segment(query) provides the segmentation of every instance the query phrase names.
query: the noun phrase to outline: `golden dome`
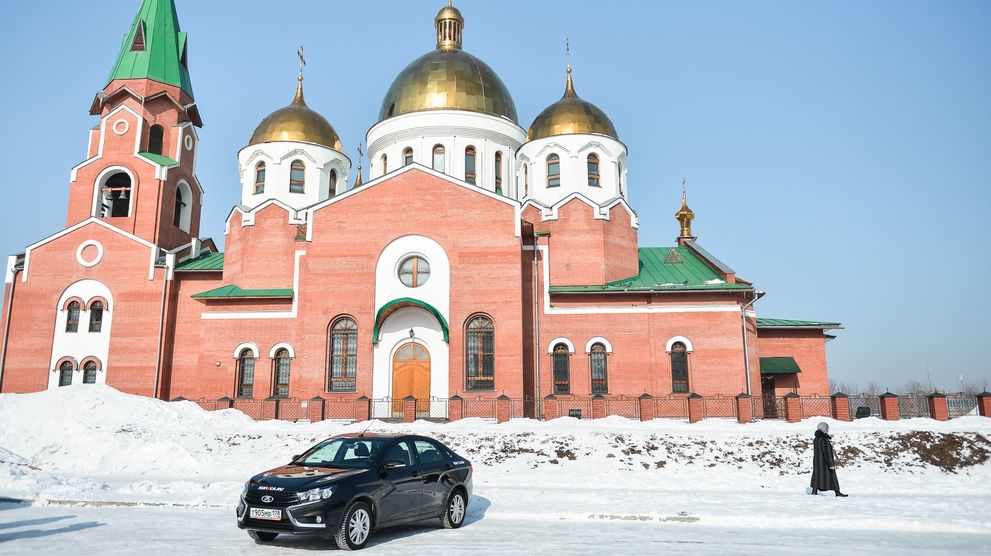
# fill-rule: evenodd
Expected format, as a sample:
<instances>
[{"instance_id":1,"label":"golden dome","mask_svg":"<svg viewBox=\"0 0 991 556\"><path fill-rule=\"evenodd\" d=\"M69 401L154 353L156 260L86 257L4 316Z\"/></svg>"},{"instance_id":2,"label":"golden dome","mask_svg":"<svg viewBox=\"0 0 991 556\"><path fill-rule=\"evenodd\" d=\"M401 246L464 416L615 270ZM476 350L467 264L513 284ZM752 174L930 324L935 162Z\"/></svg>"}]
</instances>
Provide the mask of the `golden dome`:
<instances>
[{"instance_id":1,"label":"golden dome","mask_svg":"<svg viewBox=\"0 0 991 556\"><path fill-rule=\"evenodd\" d=\"M496 73L484 62L461 49L463 18L457 9L450 5L441 9L434 21L437 32L437 48L414 60L398 75L390 87L381 105L379 121L411 112L442 109L481 112L504 117L516 122L517 114L514 102L508 90Z\"/></svg>"},{"instance_id":2,"label":"golden dome","mask_svg":"<svg viewBox=\"0 0 991 556\"><path fill-rule=\"evenodd\" d=\"M528 141L557 135L576 134L593 134L604 135L618 140L618 135L613 124L603 111L591 103L580 98L574 90L570 65L567 69L567 81L565 93L560 100L548 107L536 117L529 130L527 136Z\"/></svg>"},{"instance_id":3,"label":"golden dome","mask_svg":"<svg viewBox=\"0 0 991 556\"><path fill-rule=\"evenodd\" d=\"M262 120L253 133L248 144L251 145L268 142L291 141L313 143L325 146L339 151L343 151L339 136L327 120L319 114L308 107L303 99L302 80L300 76L295 97L291 104L272 113Z\"/></svg>"}]
</instances>

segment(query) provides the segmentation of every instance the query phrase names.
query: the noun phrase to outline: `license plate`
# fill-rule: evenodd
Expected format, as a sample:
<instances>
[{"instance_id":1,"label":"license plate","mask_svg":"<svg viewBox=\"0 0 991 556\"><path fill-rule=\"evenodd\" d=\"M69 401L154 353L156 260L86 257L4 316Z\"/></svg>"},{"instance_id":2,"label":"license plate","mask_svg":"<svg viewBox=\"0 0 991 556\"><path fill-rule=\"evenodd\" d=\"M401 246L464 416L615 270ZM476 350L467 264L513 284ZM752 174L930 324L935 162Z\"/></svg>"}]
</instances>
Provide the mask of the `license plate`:
<instances>
[{"instance_id":1,"label":"license plate","mask_svg":"<svg viewBox=\"0 0 991 556\"><path fill-rule=\"evenodd\" d=\"M278 509L251 508L249 512L249 518L254 519L276 521L280 521L282 511Z\"/></svg>"}]
</instances>

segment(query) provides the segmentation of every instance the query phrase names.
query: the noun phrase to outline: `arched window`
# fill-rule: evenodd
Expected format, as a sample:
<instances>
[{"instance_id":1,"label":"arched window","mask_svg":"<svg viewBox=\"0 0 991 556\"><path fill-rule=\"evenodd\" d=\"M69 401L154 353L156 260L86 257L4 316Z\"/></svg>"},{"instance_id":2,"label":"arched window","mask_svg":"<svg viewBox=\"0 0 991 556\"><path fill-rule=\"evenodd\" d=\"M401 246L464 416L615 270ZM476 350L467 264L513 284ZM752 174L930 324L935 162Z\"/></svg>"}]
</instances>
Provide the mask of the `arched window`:
<instances>
[{"instance_id":1,"label":"arched window","mask_svg":"<svg viewBox=\"0 0 991 556\"><path fill-rule=\"evenodd\" d=\"M388 173L388 161L387 156L386 154L382 154L381 158L382 172L383 175L387 173Z\"/></svg>"},{"instance_id":2,"label":"arched window","mask_svg":"<svg viewBox=\"0 0 991 556\"><path fill-rule=\"evenodd\" d=\"M99 300L91 302L89 309L89 320L88 331L92 333L98 333L102 331L103 310L104 310L103 302Z\"/></svg>"},{"instance_id":3,"label":"arched window","mask_svg":"<svg viewBox=\"0 0 991 556\"><path fill-rule=\"evenodd\" d=\"M570 353L567 345L560 343L554 346L553 355L553 366L554 394L570 394Z\"/></svg>"},{"instance_id":4,"label":"arched window","mask_svg":"<svg viewBox=\"0 0 991 556\"><path fill-rule=\"evenodd\" d=\"M236 398L253 398L253 388L255 364L255 359L254 354L251 349L245 348L241 352L238 358L237 371L237 385Z\"/></svg>"},{"instance_id":5,"label":"arched window","mask_svg":"<svg viewBox=\"0 0 991 556\"><path fill-rule=\"evenodd\" d=\"M164 129L161 125L157 125L157 124L150 127L149 132L149 136L148 151L154 154L163 155Z\"/></svg>"},{"instance_id":6,"label":"arched window","mask_svg":"<svg viewBox=\"0 0 991 556\"><path fill-rule=\"evenodd\" d=\"M445 148L439 144L434 146L433 150L432 161L432 166L433 170L440 172L445 172Z\"/></svg>"},{"instance_id":7,"label":"arched window","mask_svg":"<svg viewBox=\"0 0 991 556\"><path fill-rule=\"evenodd\" d=\"M561 185L560 174L560 160L557 154L551 154L546 158L547 174L547 187L557 187Z\"/></svg>"},{"instance_id":8,"label":"arched window","mask_svg":"<svg viewBox=\"0 0 991 556\"><path fill-rule=\"evenodd\" d=\"M131 178L124 172L117 172L109 177L105 182L101 190L102 194L101 211L101 217L127 217L129 214L129 195L131 191Z\"/></svg>"},{"instance_id":9,"label":"arched window","mask_svg":"<svg viewBox=\"0 0 991 556\"><path fill-rule=\"evenodd\" d=\"M413 163L413 148L408 147L403 150L403 165L405 166Z\"/></svg>"},{"instance_id":10,"label":"arched window","mask_svg":"<svg viewBox=\"0 0 991 556\"><path fill-rule=\"evenodd\" d=\"M466 329L467 334L466 343L466 390L494 390L494 327L490 318L483 316L476 316L469 320Z\"/></svg>"},{"instance_id":11,"label":"arched window","mask_svg":"<svg viewBox=\"0 0 991 556\"><path fill-rule=\"evenodd\" d=\"M468 146L465 150L465 182L472 184L476 184L476 149L472 146Z\"/></svg>"},{"instance_id":12,"label":"arched window","mask_svg":"<svg viewBox=\"0 0 991 556\"><path fill-rule=\"evenodd\" d=\"M289 393L290 372L291 360L288 349L281 348L275 353L274 366L274 382L273 395L277 397L288 397Z\"/></svg>"},{"instance_id":13,"label":"arched window","mask_svg":"<svg viewBox=\"0 0 991 556\"><path fill-rule=\"evenodd\" d=\"M332 197L337 194L337 184L338 176L336 170L331 169L329 173L329 177L328 181L329 185L329 195Z\"/></svg>"},{"instance_id":14,"label":"arched window","mask_svg":"<svg viewBox=\"0 0 991 556\"><path fill-rule=\"evenodd\" d=\"M264 193L266 176L266 166L264 162L258 162L255 167L255 175L254 194L259 194Z\"/></svg>"},{"instance_id":15,"label":"arched window","mask_svg":"<svg viewBox=\"0 0 991 556\"><path fill-rule=\"evenodd\" d=\"M624 189L622 185L622 177L623 171L621 163L617 163L617 187L621 196L625 197L625 193Z\"/></svg>"},{"instance_id":16,"label":"arched window","mask_svg":"<svg viewBox=\"0 0 991 556\"><path fill-rule=\"evenodd\" d=\"M528 164L523 164L523 186L522 197L526 197L528 194Z\"/></svg>"},{"instance_id":17,"label":"arched window","mask_svg":"<svg viewBox=\"0 0 991 556\"><path fill-rule=\"evenodd\" d=\"M502 152L496 152L494 161L495 165L495 191L498 193L502 193L502 184L503 180L502 173Z\"/></svg>"},{"instance_id":18,"label":"arched window","mask_svg":"<svg viewBox=\"0 0 991 556\"><path fill-rule=\"evenodd\" d=\"M606 394L608 390L607 356L605 346L601 343L596 343L591 347L590 354L591 380L591 394Z\"/></svg>"},{"instance_id":19,"label":"arched window","mask_svg":"<svg viewBox=\"0 0 991 556\"><path fill-rule=\"evenodd\" d=\"M295 160L291 163L290 178L290 193L305 193L305 166L301 160Z\"/></svg>"},{"instance_id":20,"label":"arched window","mask_svg":"<svg viewBox=\"0 0 991 556\"><path fill-rule=\"evenodd\" d=\"M677 342L672 345L670 355L671 361L672 383L672 391L675 393L689 393L688 370L688 359L687 350L685 344L681 342Z\"/></svg>"},{"instance_id":21,"label":"arched window","mask_svg":"<svg viewBox=\"0 0 991 556\"><path fill-rule=\"evenodd\" d=\"M593 153L588 155L587 160L588 184L589 186L600 187L599 162L599 157Z\"/></svg>"},{"instance_id":22,"label":"arched window","mask_svg":"<svg viewBox=\"0 0 991 556\"><path fill-rule=\"evenodd\" d=\"M188 207L188 203L186 199L184 199L183 190L181 187L177 187L176 192L173 223L177 227L182 227L183 219L184 214Z\"/></svg>"},{"instance_id":23,"label":"arched window","mask_svg":"<svg viewBox=\"0 0 991 556\"><path fill-rule=\"evenodd\" d=\"M97 368L97 363L91 360L84 364L83 384L96 384Z\"/></svg>"},{"instance_id":24,"label":"arched window","mask_svg":"<svg viewBox=\"0 0 991 556\"><path fill-rule=\"evenodd\" d=\"M72 379L73 367L72 363L68 361L65 361L60 364L59 369L59 386L67 386L72 384Z\"/></svg>"},{"instance_id":25,"label":"arched window","mask_svg":"<svg viewBox=\"0 0 991 556\"><path fill-rule=\"evenodd\" d=\"M65 332L70 333L78 332L78 327L81 307L79 301L71 301L67 308L67 316Z\"/></svg>"},{"instance_id":26,"label":"arched window","mask_svg":"<svg viewBox=\"0 0 991 556\"><path fill-rule=\"evenodd\" d=\"M357 326L355 321L347 316L334 321L331 326L330 337L328 385L327 392L352 392L356 390L357 350Z\"/></svg>"}]
</instances>

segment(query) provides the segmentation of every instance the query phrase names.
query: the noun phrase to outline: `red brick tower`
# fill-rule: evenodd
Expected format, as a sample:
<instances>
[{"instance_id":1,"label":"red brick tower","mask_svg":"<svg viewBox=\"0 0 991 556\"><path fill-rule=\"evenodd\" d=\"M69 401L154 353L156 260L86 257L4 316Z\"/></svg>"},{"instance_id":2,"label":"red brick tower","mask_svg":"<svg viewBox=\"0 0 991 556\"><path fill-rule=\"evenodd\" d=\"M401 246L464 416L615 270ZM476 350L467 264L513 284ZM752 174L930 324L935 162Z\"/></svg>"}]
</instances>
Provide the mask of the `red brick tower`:
<instances>
[{"instance_id":1,"label":"red brick tower","mask_svg":"<svg viewBox=\"0 0 991 556\"><path fill-rule=\"evenodd\" d=\"M100 123L89 132L87 159L72 169L70 197L66 225L71 226L92 217L103 218L110 224L167 249L188 243L198 235L202 189L194 173L197 138L194 128L202 125L194 100L187 65L187 35L180 30L173 0L144 0L130 30L124 38L119 54L104 88L96 96L91 107L91 114L100 116Z\"/></svg>"}]
</instances>

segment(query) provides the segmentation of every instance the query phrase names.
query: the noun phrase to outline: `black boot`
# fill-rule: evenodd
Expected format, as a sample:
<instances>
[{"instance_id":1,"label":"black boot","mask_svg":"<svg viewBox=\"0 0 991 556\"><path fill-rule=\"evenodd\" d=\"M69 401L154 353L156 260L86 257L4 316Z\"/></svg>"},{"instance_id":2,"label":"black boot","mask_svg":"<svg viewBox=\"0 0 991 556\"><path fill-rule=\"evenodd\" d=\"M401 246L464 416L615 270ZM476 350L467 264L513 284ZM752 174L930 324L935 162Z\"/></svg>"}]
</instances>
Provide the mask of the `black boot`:
<instances>
[{"instance_id":1,"label":"black boot","mask_svg":"<svg viewBox=\"0 0 991 556\"><path fill-rule=\"evenodd\" d=\"M818 495L818 490L814 488L813 488L811 492L811 495Z\"/></svg>"},{"instance_id":2,"label":"black boot","mask_svg":"<svg viewBox=\"0 0 991 556\"><path fill-rule=\"evenodd\" d=\"M836 491L835 496L838 497L848 497L848 495L840 492L838 491Z\"/></svg>"}]
</instances>

